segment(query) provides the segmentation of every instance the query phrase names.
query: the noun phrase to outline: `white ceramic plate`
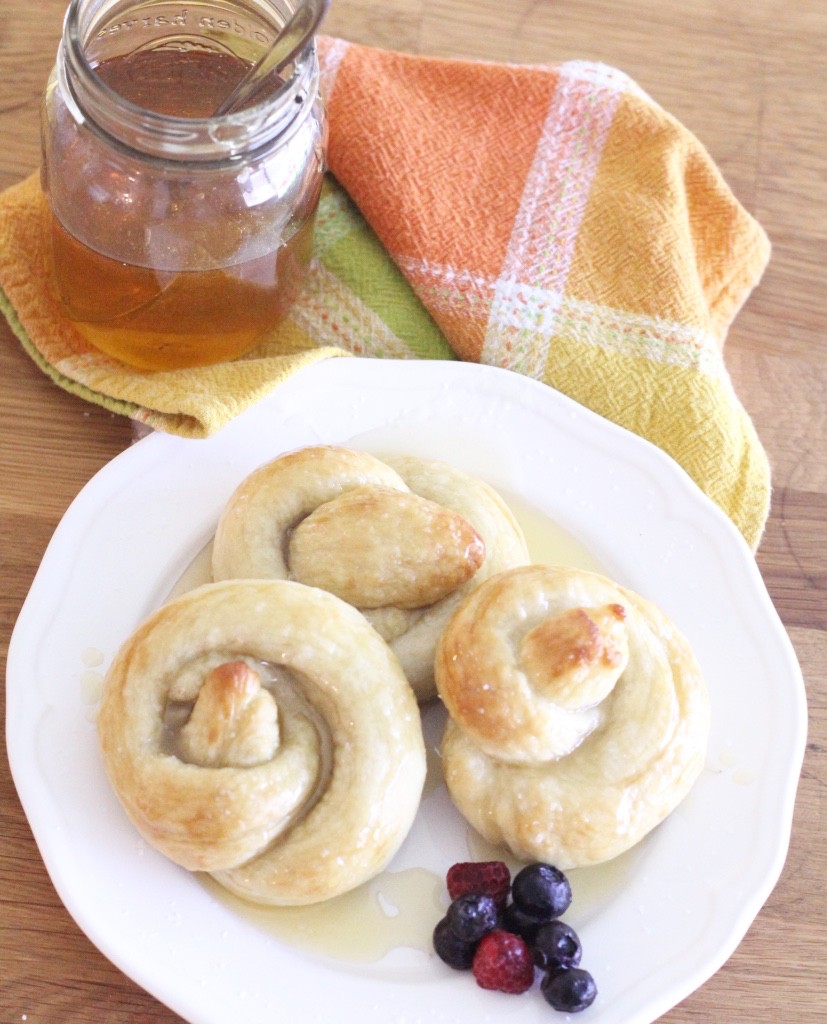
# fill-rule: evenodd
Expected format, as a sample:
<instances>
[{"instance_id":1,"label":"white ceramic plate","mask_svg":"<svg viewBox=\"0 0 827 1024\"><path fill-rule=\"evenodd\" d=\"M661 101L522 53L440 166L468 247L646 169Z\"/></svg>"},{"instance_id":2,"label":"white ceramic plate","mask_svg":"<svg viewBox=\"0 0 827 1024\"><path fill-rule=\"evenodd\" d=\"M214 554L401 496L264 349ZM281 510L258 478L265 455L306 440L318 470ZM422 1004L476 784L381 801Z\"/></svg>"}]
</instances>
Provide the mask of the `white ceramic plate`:
<instances>
[{"instance_id":1,"label":"white ceramic plate","mask_svg":"<svg viewBox=\"0 0 827 1024\"><path fill-rule=\"evenodd\" d=\"M563 548L661 605L689 637L707 678L712 701L712 732L706 769L686 802L635 850L611 865L571 873L576 897L567 918L578 930L601 995L586 1015L591 1024L643 1024L654 1020L704 982L731 954L777 881L786 853L806 730L805 698L799 667L748 549L730 522L664 453L538 383L511 373L477 365L354 360L330 360L308 367L209 441L188 441L157 433L141 441L104 468L79 494L54 535L17 623L8 657L7 740L14 779L49 873L68 910L99 949L128 975L192 1024L272 1024L272 1020L449 1024L550 1021L550 1010L537 990L517 998L484 991L419 948L397 947L377 962L353 963L283 938L147 847L127 822L103 775L93 722L94 690L116 649L144 616L161 603L207 541L230 491L252 468L286 450L321 441L442 458L485 478L526 509L546 517L570 537ZM389 870L400 879L418 868L441 875L451 862L476 852L442 787L425 799L413 831ZM388 920L405 912L410 893L394 906L392 896L377 903ZM428 908L427 929L437 919L429 891L412 901Z\"/></svg>"}]
</instances>

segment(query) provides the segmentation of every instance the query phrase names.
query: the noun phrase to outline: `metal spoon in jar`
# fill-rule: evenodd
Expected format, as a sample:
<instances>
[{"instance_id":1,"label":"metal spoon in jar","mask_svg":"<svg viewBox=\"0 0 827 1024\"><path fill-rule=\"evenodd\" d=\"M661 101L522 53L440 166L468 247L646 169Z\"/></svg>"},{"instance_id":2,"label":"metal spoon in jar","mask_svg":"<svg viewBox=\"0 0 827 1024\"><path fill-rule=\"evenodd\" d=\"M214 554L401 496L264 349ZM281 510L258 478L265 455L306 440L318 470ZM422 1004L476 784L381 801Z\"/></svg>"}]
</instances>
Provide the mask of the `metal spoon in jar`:
<instances>
[{"instance_id":1,"label":"metal spoon in jar","mask_svg":"<svg viewBox=\"0 0 827 1024\"><path fill-rule=\"evenodd\" d=\"M303 0L282 28L273 45L250 69L214 112L214 116L221 116L236 112L249 104L263 87L301 52L318 27L329 6L330 0Z\"/></svg>"}]
</instances>

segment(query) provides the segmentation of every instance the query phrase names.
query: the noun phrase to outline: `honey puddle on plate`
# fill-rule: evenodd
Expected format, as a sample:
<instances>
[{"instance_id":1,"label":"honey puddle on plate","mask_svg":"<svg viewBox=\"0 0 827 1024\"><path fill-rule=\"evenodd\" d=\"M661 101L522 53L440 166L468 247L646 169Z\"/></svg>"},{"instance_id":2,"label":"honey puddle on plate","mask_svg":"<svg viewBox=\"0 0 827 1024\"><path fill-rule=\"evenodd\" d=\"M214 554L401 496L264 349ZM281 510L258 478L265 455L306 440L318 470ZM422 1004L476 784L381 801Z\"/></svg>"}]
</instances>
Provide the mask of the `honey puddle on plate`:
<instances>
[{"instance_id":1,"label":"honey puddle on plate","mask_svg":"<svg viewBox=\"0 0 827 1024\"><path fill-rule=\"evenodd\" d=\"M548 518L545 514L507 493L499 492L509 506L523 531L532 561L539 564L556 564L596 572L603 571L586 547L564 529Z\"/></svg>"},{"instance_id":2,"label":"honey puddle on plate","mask_svg":"<svg viewBox=\"0 0 827 1024\"><path fill-rule=\"evenodd\" d=\"M235 896L206 874L195 877L214 898L265 933L296 948L350 964L375 963L397 948L409 948L431 954L433 928L446 909L444 877L424 868L417 867L399 871L388 870L351 892L320 904L298 907L269 907L252 904ZM509 495L503 494L522 528L533 560L599 571L598 565L583 545L541 513ZM607 872L597 869L580 872L576 897L581 914L588 914L616 888L618 871L625 874L622 866ZM170 599L210 581L212 541L199 552L167 595ZM506 859L514 871L520 865L489 845L469 827L466 834L469 859ZM423 796L427 796L444 784L438 751L427 745L428 769Z\"/></svg>"},{"instance_id":3,"label":"honey puddle on plate","mask_svg":"<svg viewBox=\"0 0 827 1024\"><path fill-rule=\"evenodd\" d=\"M396 872L388 870L353 891L318 904L294 907L269 907L250 904L236 897L208 876L198 875L199 880L215 898L261 930L295 948L350 963L375 963L395 949L406 947L430 954L433 928L444 912L442 899L443 881L436 873L423 868L412 868Z\"/></svg>"}]
</instances>

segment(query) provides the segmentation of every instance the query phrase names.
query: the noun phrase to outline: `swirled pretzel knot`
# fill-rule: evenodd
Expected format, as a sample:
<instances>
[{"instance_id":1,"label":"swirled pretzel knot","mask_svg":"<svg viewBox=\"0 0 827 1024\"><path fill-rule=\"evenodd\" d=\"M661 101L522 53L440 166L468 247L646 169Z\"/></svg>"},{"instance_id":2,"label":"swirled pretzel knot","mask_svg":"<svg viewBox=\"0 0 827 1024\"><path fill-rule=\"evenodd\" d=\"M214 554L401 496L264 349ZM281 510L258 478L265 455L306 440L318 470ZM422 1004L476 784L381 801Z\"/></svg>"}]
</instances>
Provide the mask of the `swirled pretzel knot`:
<instances>
[{"instance_id":1,"label":"swirled pretzel knot","mask_svg":"<svg viewBox=\"0 0 827 1024\"><path fill-rule=\"evenodd\" d=\"M250 578L290 579L329 591L360 610L394 651L419 699L434 697L433 660L437 639L462 599L491 574L530 561L522 532L506 503L488 484L440 462L412 457L375 457L365 452L334 446L314 446L286 453L251 473L230 497L217 526L212 559L213 579Z\"/></svg>"},{"instance_id":2,"label":"swirled pretzel knot","mask_svg":"<svg viewBox=\"0 0 827 1024\"><path fill-rule=\"evenodd\" d=\"M210 872L227 888L253 902L285 905L318 902L351 889L383 870L407 835L418 809L425 773L425 751L417 702L393 654L360 613L333 595L291 581L241 581L207 584L162 606L126 640L108 672L97 725L106 771L125 810L146 841L188 870Z\"/></svg>"},{"instance_id":3,"label":"swirled pretzel knot","mask_svg":"<svg viewBox=\"0 0 827 1024\"><path fill-rule=\"evenodd\" d=\"M441 749L448 790L461 813L489 842L506 845L521 860L547 860L564 869L607 861L634 845L672 812L693 786L704 764L709 724L708 696L702 675L688 642L658 607L598 574L560 567L528 565L491 577L463 602L443 634L436 653L436 683L449 715Z\"/></svg>"}]
</instances>

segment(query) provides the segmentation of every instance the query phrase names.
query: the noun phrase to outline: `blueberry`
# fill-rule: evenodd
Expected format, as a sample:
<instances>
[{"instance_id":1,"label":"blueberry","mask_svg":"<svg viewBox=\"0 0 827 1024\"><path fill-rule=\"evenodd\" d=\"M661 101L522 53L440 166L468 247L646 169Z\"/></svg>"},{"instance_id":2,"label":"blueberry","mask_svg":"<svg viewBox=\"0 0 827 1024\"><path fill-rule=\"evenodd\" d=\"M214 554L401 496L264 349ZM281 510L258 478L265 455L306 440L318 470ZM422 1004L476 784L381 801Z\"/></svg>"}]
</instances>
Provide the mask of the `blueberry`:
<instances>
[{"instance_id":1,"label":"blueberry","mask_svg":"<svg viewBox=\"0 0 827 1024\"><path fill-rule=\"evenodd\" d=\"M547 1002L556 1010L571 1013L579 1012L589 1007L594 1001L597 995L597 988L593 978L589 972L577 967L551 969L541 981L541 991Z\"/></svg>"},{"instance_id":2,"label":"blueberry","mask_svg":"<svg viewBox=\"0 0 827 1024\"><path fill-rule=\"evenodd\" d=\"M467 894L459 897L450 904L446 914L446 919L451 929L458 938L466 942L476 942L497 926L497 908L494 899L490 896L482 894Z\"/></svg>"},{"instance_id":3,"label":"blueberry","mask_svg":"<svg viewBox=\"0 0 827 1024\"><path fill-rule=\"evenodd\" d=\"M582 954L582 947L577 933L565 922L555 919L541 926L537 931L533 941L535 953L535 961L540 968L553 969L557 967L576 967L580 962Z\"/></svg>"},{"instance_id":4,"label":"blueberry","mask_svg":"<svg viewBox=\"0 0 827 1024\"><path fill-rule=\"evenodd\" d=\"M537 863L526 866L517 873L512 882L512 899L522 909L538 917L553 918L561 916L569 907L572 897L571 885L563 872L549 864Z\"/></svg>"},{"instance_id":5,"label":"blueberry","mask_svg":"<svg viewBox=\"0 0 827 1024\"><path fill-rule=\"evenodd\" d=\"M458 938L450 927L446 918L442 918L435 927L433 934L433 946L439 958L449 966L457 970L467 970L471 968L477 943L464 941Z\"/></svg>"},{"instance_id":6,"label":"blueberry","mask_svg":"<svg viewBox=\"0 0 827 1024\"><path fill-rule=\"evenodd\" d=\"M529 944L533 944L538 930L550 920L548 915L539 916L522 909L517 903L510 903L503 912L501 922L501 928L520 936Z\"/></svg>"}]
</instances>

